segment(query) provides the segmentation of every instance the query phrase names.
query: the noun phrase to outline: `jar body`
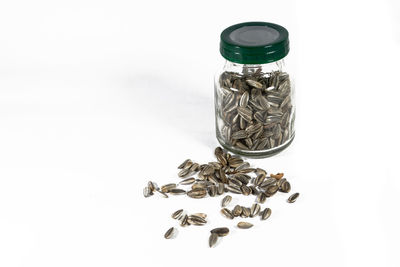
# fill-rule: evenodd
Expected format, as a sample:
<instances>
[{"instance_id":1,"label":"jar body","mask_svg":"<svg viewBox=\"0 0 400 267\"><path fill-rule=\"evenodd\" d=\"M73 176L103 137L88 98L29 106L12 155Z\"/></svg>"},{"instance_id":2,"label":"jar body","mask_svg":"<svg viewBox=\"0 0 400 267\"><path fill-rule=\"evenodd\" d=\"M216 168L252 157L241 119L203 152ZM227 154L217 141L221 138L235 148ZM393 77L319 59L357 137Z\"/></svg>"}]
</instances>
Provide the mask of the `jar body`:
<instances>
[{"instance_id":1,"label":"jar body","mask_svg":"<svg viewBox=\"0 0 400 267\"><path fill-rule=\"evenodd\" d=\"M265 64L238 64L227 60L222 71L217 73L215 77L215 101L216 131L217 139L223 147L237 154L256 157L263 157L275 154L287 147L293 139L295 134L294 125L295 116L294 89L292 78L287 72L284 59Z\"/></svg>"}]
</instances>

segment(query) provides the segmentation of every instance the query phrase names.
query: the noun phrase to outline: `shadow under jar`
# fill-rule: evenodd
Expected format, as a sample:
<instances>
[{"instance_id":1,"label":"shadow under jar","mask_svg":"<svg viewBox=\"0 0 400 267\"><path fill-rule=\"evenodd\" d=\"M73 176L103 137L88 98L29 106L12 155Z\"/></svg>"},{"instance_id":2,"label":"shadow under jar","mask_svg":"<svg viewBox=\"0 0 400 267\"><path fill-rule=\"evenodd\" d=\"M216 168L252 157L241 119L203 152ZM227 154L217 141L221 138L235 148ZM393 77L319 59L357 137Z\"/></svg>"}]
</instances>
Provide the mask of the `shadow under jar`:
<instances>
[{"instance_id":1,"label":"shadow under jar","mask_svg":"<svg viewBox=\"0 0 400 267\"><path fill-rule=\"evenodd\" d=\"M216 130L217 139L223 147L239 155L258 157L265 157L278 153L287 147L292 141L295 135L294 124L295 117L294 94L294 88L292 80L285 66L286 57L289 51L289 44L288 33L286 29L276 24L263 22L249 22L234 25L224 30L221 35L220 52L226 60L222 71L218 72L215 78L215 96Z\"/></svg>"}]
</instances>

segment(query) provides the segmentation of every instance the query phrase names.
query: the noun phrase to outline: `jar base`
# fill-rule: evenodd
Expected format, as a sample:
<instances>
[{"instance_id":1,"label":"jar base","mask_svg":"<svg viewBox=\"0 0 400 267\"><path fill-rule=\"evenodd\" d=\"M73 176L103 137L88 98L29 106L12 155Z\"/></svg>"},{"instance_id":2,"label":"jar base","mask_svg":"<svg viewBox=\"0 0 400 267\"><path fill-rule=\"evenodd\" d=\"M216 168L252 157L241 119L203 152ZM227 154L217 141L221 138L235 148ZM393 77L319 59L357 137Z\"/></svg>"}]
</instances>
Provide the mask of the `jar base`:
<instances>
[{"instance_id":1,"label":"jar base","mask_svg":"<svg viewBox=\"0 0 400 267\"><path fill-rule=\"evenodd\" d=\"M266 150L257 150L255 151L243 150L235 148L227 144L220 138L218 134L217 135L217 139L221 146L227 150L231 152L240 156L244 156L254 158L265 158L270 157L279 153L288 147L292 142L295 136L295 134L294 133L290 139L289 139L284 143L279 146Z\"/></svg>"}]
</instances>

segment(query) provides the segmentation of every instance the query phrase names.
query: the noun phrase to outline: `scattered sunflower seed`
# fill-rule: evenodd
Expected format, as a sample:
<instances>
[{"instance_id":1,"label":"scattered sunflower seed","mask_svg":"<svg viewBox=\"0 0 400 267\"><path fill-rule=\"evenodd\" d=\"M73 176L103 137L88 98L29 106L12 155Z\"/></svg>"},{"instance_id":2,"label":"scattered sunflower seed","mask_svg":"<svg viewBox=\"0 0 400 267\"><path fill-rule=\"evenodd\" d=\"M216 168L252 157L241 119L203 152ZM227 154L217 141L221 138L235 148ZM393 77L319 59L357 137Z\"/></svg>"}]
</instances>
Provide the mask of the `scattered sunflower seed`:
<instances>
[{"instance_id":1,"label":"scattered sunflower seed","mask_svg":"<svg viewBox=\"0 0 400 267\"><path fill-rule=\"evenodd\" d=\"M173 219L179 219L183 213L183 209L178 209L180 210L175 211L171 216Z\"/></svg>"},{"instance_id":2,"label":"scattered sunflower seed","mask_svg":"<svg viewBox=\"0 0 400 267\"><path fill-rule=\"evenodd\" d=\"M186 195L194 199L204 198L208 195L212 197L229 192L246 196L255 194L256 202L249 208L238 204L231 210L226 208L233 198L229 195L224 196L221 202L221 214L228 219L234 219L235 217L252 218L259 215L261 220L267 220L271 214L271 208L266 208L261 211L261 206L268 198L279 192L288 193L291 189L290 183L283 177L283 173L271 174L268 178L265 169L251 167L249 163L237 156L232 155L219 147L214 150L217 161L213 161L201 165L188 159L178 166L180 170L178 176L183 178L179 183L168 183L159 188L156 183L149 181L143 191L143 196L148 197L154 194L158 194L163 197L168 198L168 194L173 195ZM265 116L269 111L271 116L277 116L281 111L277 110L280 106L275 96L271 94L266 100L260 96L260 91L265 89L264 81L259 81L262 86L261 90L253 86L251 93L244 94L239 98L234 97L228 101L232 102L235 119L243 125L231 131L236 136L244 135L248 136L243 140L237 140L239 146L260 146L265 141L252 140L253 135L266 140L266 144L280 142L272 138L282 138L284 129L282 125L273 125L258 123L249 125L248 120L257 113L257 105L267 109ZM185 214L182 208L171 214L172 219L178 219L182 227L193 225L205 225L207 221L207 214L201 213ZM212 248L220 237L228 235L229 229L225 227L212 229L209 244ZM237 227L243 229L251 228L253 224L246 222L238 222ZM164 235L167 239L172 238L177 229L172 227ZM295 193L288 198L287 202L294 203L300 194ZM188 190L177 188L178 184L182 186L188 186ZM197 175L197 177L184 178L190 174ZM241 101L240 106L234 106ZM272 132L264 131L270 128ZM273 93L275 89L268 91ZM285 98L285 102L290 101Z\"/></svg>"},{"instance_id":3,"label":"scattered sunflower seed","mask_svg":"<svg viewBox=\"0 0 400 267\"><path fill-rule=\"evenodd\" d=\"M229 228L225 227L218 227L220 228L215 228L209 232L217 234L220 238L221 237L225 236L229 234Z\"/></svg>"},{"instance_id":4,"label":"scattered sunflower seed","mask_svg":"<svg viewBox=\"0 0 400 267\"><path fill-rule=\"evenodd\" d=\"M182 189L176 188L172 188L174 189L170 189L169 192L171 195L185 195L186 193L186 191Z\"/></svg>"},{"instance_id":5,"label":"scattered sunflower seed","mask_svg":"<svg viewBox=\"0 0 400 267\"><path fill-rule=\"evenodd\" d=\"M255 203L254 203L251 208L250 211L250 217L254 217L258 215L260 211L260 207L261 208L259 204Z\"/></svg>"},{"instance_id":6,"label":"scattered sunflower seed","mask_svg":"<svg viewBox=\"0 0 400 267\"><path fill-rule=\"evenodd\" d=\"M230 210L226 208L222 208L224 209L221 209L221 214L227 218L229 219L233 219L234 217L234 216Z\"/></svg>"},{"instance_id":7,"label":"scattered sunflower seed","mask_svg":"<svg viewBox=\"0 0 400 267\"><path fill-rule=\"evenodd\" d=\"M179 184L184 185L189 185L194 183L195 182L195 178L191 177L189 178L187 178L183 180L180 182L179 183Z\"/></svg>"},{"instance_id":8,"label":"scattered sunflower seed","mask_svg":"<svg viewBox=\"0 0 400 267\"><path fill-rule=\"evenodd\" d=\"M164 235L165 239L169 239L173 237L175 230L174 226L173 228L172 226L171 229L170 227Z\"/></svg>"},{"instance_id":9,"label":"scattered sunflower seed","mask_svg":"<svg viewBox=\"0 0 400 267\"><path fill-rule=\"evenodd\" d=\"M269 218L271 214L271 210L270 208L266 208L260 213L261 219L261 220L265 220Z\"/></svg>"},{"instance_id":10,"label":"scattered sunflower seed","mask_svg":"<svg viewBox=\"0 0 400 267\"><path fill-rule=\"evenodd\" d=\"M153 194L152 190L148 187L145 187L143 190L143 194L145 198L146 196L146 198L152 196L150 195L154 195Z\"/></svg>"},{"instance_id":11,"label":"scattered sunflower seed","mask_svg":"<svg viewBox=\"0 0 400 267\"><path fill-rule=\"evenodd\" d=\"M238 228L243 229L248 229L254 226L252 225L254 224L252 224L248 222L239 222L237 225Z\"/></svg>"},{"instance_id":12,"label":"scattered sunflower seed","mask_svg":"<svg viewBox=\"0 0 400 267\"><path fill-rule=\"evenodd\" d=\"M209 238L209 246L210 248L214 246L216 243L218 239L218 235L215 233L211 233L210 237Z\"/></svg>"},{"instance_id":13,"label":"scattered sunflower seed","mask_svg":"<svg viewBox=\"0 0 400 267\"><path fill-rule=\"evenodd\" d=\"M297 199L299 197L299 193L295 193L289 197L287 201L289 203L294 203Z\"/></svg>"},{"instance_id":14,"label":"scattered sunflower seed","mask_svg":"<svg viewBox=\"0 0 400 267\"><path fill-rule=\"evenodd\" d=\"M230 195L226 195L222 200L221 202L221 206L224 207L225 207L231 202L232 198Z\"/></svg>"}]
</instances>

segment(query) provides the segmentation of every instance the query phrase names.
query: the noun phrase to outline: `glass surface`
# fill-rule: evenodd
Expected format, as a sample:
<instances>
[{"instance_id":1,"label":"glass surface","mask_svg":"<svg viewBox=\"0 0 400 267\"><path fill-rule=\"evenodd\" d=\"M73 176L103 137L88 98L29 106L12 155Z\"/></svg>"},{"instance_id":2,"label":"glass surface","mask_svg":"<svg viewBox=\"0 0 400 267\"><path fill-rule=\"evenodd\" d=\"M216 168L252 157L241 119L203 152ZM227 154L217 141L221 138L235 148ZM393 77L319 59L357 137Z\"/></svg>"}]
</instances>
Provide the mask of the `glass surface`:
<instances>
[{"instance_id":1,"label":"glass surface","mask_svg":"<svg viewBox=\"0 0 400 267\"><path fill-rule=\"evenodd\" d=\"M292 79L286 71L284 59L272 63L255 65L239 64L227 61L222 71L215 76L215 99L216 131L217 139L223 147L237 154L256 157L263 157L275 154L287 147L293 139L295 134L294 125L295 118L294 89Z\"/></svg>"}]
</instances>

